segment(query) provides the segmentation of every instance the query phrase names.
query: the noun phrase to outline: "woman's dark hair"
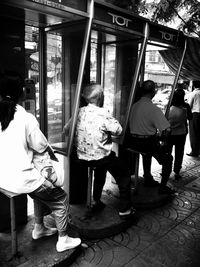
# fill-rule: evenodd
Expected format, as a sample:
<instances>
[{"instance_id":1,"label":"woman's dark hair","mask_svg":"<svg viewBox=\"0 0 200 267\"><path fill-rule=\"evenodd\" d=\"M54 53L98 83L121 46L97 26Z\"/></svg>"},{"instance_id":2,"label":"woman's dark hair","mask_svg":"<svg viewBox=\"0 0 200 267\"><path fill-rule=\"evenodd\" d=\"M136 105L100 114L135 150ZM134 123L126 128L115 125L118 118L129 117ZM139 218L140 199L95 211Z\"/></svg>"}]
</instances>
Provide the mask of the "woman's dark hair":
<instances>
[{"instance_id":1,"label":"woman's dark hair","mask_svg":"<svg viewBox=\"0 0 200 267\"><path fill-rule=\"evenodd\" d=\"M17 102L18 102L23 93L23 88L24 84L23 80L19 74L15 72L11 71L7 71L3 73L0 73L0 99L1 97L0 104L0 118L1 128L3 132L8 126L11 120L13 120L16 109Z\"/></svg>"},{"instance_id":2,"label":"woman's dark hair","mask_svg":"<svg viewBox=\"0 0 200 267\"><path fill-rule=\"evenodd\" d=\"M175 106L179 106L177 107L184 105L184 101L185 91L182 89L177 89L174 93L171 105Z\"/></svg>"},{"instance_id":3,"label":"woman's dark hair","mask_svg":"<svg viewBox=\"0 0 200 267\"><path fill-rule=\"evenodd\" d=\"M194 81L193 82L193 87L196 88L200 88L200 81L196 80Z\"/></svg>"}]
</instances>

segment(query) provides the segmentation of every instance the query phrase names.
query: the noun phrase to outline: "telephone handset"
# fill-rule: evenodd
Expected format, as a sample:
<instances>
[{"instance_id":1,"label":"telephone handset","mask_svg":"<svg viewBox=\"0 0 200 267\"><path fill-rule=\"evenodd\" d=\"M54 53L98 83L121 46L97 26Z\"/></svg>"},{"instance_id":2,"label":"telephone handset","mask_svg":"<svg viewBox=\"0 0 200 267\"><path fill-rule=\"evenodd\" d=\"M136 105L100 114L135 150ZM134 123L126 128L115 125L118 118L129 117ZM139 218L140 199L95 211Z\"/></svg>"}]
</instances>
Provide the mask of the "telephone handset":
<instances>
[{"instance_id":1,"label":"telephone handset","mask_svg":"<svg viewBox=\"0 0 200 267\"><path fill-rule=\"evenodd\" d=\"M24 107L26 111L32 113L35 117L36 115L36 95L35 97L36 90L34 81L31 79L26 79L25 81L24 94L24 98L22 102L22 106Z\"/></svg>"}]
</instances>

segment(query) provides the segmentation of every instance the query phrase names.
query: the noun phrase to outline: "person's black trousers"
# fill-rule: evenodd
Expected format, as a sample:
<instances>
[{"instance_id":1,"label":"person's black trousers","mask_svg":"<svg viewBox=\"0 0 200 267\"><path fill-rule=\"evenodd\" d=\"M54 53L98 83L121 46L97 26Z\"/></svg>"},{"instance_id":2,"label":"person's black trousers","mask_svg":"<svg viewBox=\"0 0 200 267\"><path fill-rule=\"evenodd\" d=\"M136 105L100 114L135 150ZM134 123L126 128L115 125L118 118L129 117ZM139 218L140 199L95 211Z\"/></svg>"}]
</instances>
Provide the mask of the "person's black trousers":
<instances>
[{"instance_id":1,"label":"person's black trousers","mask_svg":"<svg viewBox=\"0 0 200 267\"><path fill-rule=\"evenodd\" d=\"M191 153L197 156L200 154L200 113L195 112L194 111L192 120L189 121L189 133L191 149Z\"/></svg>"},{"instance_id":2,"label":"person's black trousers","mask_svg":"<svg viewBox=\"0 0 200 267\"><path fill-rule=\"evenodd\" d=\"M182 167L183 158L184 154L184 151L186 139L186 134L183 135L170 135L168 143L170 155L172 153L173 145L174 147L174 162L173 171L178 175Z\"/></svg>"},{"instance_id":3,"label":"person's black trousers","mask_svg":"<svg viewBox=\"0 0 200 267\"><path fill-rule=\"evenodd\" d=\"M86 161L82 161L89 166L95 167L94 174L93 196L94 201L99 201L101 197L103 188L105 183L107 170L111 175L112 175L116 182L118 186L120 195L119 212L123 212L130 208L131 206L131 178L129 169L123 161L114 154L116 153L112 151L110 155L99 160Z\"/></svg>"},{"instance_id":4,"label":"person's black trousers","mask_svg":"<svg viewBox=\"0 0 200 267\"><path fill-rule=\"evenodd\" d=\"M170 174L171 174L173 157L172 156L169 152L166 147L161 146L161 145L157 136L152 136L143 138L132 137L131 148L141 152L145 152L146 154L147 155L143 155L143 162L144 178L147 177L151 177L151 163L152 157L154 157L162 167L162 174L161 185L164 186L167 184Z\"/></svg>"}]
</instances>

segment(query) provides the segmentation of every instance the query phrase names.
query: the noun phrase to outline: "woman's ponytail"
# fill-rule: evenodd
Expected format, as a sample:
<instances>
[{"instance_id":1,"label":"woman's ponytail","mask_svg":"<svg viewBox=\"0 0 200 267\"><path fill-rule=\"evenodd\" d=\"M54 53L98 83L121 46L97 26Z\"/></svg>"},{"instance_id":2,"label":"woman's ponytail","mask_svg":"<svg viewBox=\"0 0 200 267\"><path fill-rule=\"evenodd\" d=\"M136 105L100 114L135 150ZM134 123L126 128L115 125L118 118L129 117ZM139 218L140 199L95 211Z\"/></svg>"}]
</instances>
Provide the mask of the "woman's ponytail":
<instances>
[{"instance_id":1,"label":"woman's ponytail","mask_svg":"<svg viewBox=\"0 0 200 267\"><path fill-rule=\"evenodd\" d=\"M20 75L15 72L8 71L0 75L0 116L1 130L3 131L8 127L9 123L13 120L16 109L16 105L17 105L19 99L23 92L23 81L20 76Z\"/></svg>"}]
</instances>

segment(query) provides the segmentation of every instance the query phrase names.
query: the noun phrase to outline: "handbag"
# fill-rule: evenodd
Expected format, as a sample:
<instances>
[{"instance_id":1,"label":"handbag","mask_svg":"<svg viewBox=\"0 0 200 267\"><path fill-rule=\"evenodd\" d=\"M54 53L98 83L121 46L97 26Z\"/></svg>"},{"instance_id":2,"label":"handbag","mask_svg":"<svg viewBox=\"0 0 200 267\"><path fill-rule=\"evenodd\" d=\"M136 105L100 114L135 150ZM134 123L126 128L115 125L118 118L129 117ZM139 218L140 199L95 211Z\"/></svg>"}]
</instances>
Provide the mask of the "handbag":
<instances>
[{"instance_id":1,"label":"handbag","mask_svg":"<svg viewBox=\"0 0 200 267\"><path fill-rule=\"evenodd\" d=\"M56 187L62 187L64 183L64 172L61 167L57 158L56 157L56 161L51 159L50 155L48 151L46 151L42 153L34 153L33 158L33 163L35 167L40 173L40 175L50 182Z\"/></svg>"}]
</instances>

